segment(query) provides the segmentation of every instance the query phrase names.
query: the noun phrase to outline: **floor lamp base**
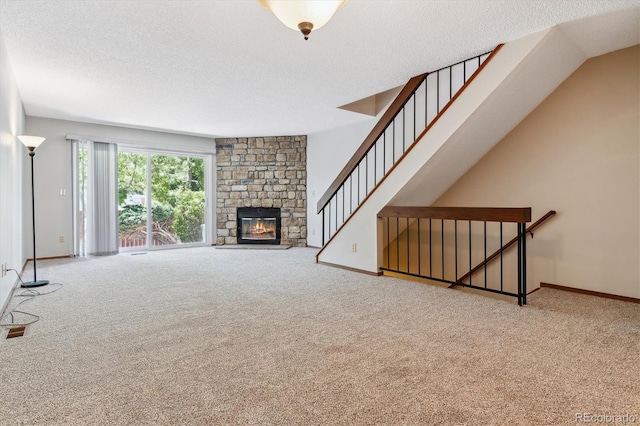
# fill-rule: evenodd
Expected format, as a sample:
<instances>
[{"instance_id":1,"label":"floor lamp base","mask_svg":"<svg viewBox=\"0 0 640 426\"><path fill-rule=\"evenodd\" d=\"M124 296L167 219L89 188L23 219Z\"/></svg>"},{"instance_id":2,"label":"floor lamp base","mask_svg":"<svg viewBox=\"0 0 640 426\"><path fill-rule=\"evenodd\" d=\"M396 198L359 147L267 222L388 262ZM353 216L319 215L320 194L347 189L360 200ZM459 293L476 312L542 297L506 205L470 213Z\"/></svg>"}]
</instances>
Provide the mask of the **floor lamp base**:
<instances>
[{"instance_id":1,"label":"floor lamp base","mask_svg":"<svg viewBox=\"0 0 640 426\"><path fill-rule=\"evenodd\" d=\"M33 281L23 282L21 285L22 288L28 288L39 287L44 286L49 284L49 280L36 280L38 281Z\"/></svg>"}]
</instances>

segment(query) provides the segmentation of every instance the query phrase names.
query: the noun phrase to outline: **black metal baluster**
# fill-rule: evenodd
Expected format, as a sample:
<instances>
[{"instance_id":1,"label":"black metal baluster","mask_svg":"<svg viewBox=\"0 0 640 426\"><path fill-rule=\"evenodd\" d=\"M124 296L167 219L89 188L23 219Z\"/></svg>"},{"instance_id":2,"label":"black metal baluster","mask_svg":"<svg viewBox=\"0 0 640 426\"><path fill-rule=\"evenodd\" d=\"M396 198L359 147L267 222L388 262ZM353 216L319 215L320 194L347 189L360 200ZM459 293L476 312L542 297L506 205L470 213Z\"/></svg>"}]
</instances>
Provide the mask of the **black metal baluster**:
<instances>
[{"instance_id":1,"label":"black metal baluster","mask_svg":"<svg viewBox=\"0 0 640 426\"><path fill-rule=\"evenodd\" d=\"M457 224L457 220L454 220L454 239L455 237L454 245L455 265L455 281L459 280L458 279L458 251L457 249L458 245Z\"/></svg>"},{"instance_id":2,"label":"black metal baluster","mask_svg":"<svg viewBox=\"0 0 640 426\"><path fill-rule=\"evenodd\" d=\"M518 280L517 294L518 302L519 306L522 306L522 239L521 228L520 223L518 223L517 232L518 232L517 247L517 276L518 274L517 282Z\"/></svg>"},{"instance_id":3,"label":"black metal baluster","mask_svg":"<svg viewBox=\"0 0 640 426\"><path fill-rule=\"evenodd\" d=\"M441 253L442 275L442 279L445 280L445 247L444 226L444 219L441 219Z\"/></svg>"},{"instance_id":4,"label":"black metal baluster","mask_svg":"<svg viewBox=\"0 0 640 426\"><path fill-rule=\"evenodd\" d=\"M425 129L427 128L429 123L428 120L428 78L429 74L427 74L424 79L425 89Z\"/></svg>"},{"instance_id":5,"label":"black metal baluster","mask_svg":"<svg viewBox=\"0 0 640 426\"><path fill-rule=\"evenodd\" d=\"M471 220L469 220L469 286L472 286L472 274L471 272L473 267L472 264L472 233Z\"/></svg>"},{"instance_id":6,"label":"black metal baluster","mask_svg":"<svg viewBox=\"0 0 640 426\"><path fill-rule=\"evenodd\" d=\"M432 220L433 219L429 218L429 277L433 277L432 264Z\"/></svg>"},{"instance_id":7,"label":"black metal baluster","mask_svg":"<svg viewBox=\"0 0 640 426\"><path fill-rule=\"evenodd\" d=\"M416 93L418 92L414 92L413 99L413 141L415 141L416 137L416 96L417 98ZM404 151L404 141L405 133L406 129L403 129L403 153Z\"/></svg>"},{"instance_id":8,"label":"black metal baluster","mask_svg":"<svg viewBox=\"0 0 640 426\"><path fill-rule=\"evenodd\" d=\"M390 269L391 269L390 264L390 242L391 244L390 235L390 217L388 217L386 218L387 222L387 268Z\"/></svg>"},{"instance_id":9,"label":"black metal baluster","mask_svg":"<svg viewBox=\"0 0 640 426\"><path fill-rule=\"evenodd\" d=\"M410 242L409 223L409 219L407 216L407 271L409 274L410 270Z\"/></svg>"},{"instance_id":10,"label":"black metal baluster","mask_svg":"<svg viewBox=\"0 0 640 426\"><path fill-rule=\"evenodd\" d=\"M328 207L328 238L331 239L331 200L329 200Z\"/></svg>"},{"instance_id":11,"label":"black metal baluster","mask_svg":"<svg viewBox=\"0 0 640 426\"><path fill-rule=\"evenodd\" d=\"M406 141L405 143L406 124L406 117L405 110L403 107L403 111L402 122L403 120L402 127L403 134L402 136L402 140L403 154L405 151L405 147ZM415 105L415 95L414 97L414 107Z\"/></svg>"},{"instance_id":12,"label":"black metal baluster","mask_svg":"<svg viewBox=\"0 0 640 426\"><path fill-rule=\"evenodd\" d=\"M523 305L527 305L527 280L526 273L527 269L526 264L526 224L522 222L521 226L522 230L522 301Z\"/></svg>"},{"instance_id":13,"label":"black metal baluster","mask_svg":"<svg viewBox=\"0 0 640 426\"><path fill-rule=\"evenodd\" d=\"M339 220L338 211L338 193L336 193L335 196L335 221L336 233L337 231L339 226L338 225Z\"/></svg>"},{"instance_id":14,"label":"black metal baluster","mask_svg":"<svg viewBox=\"0 0 640 426\"><path fill-rule=\"evenodd\" d=\"M463 87L467 80L466 71L466 61L463 61Z\"/></svg>"},{"instance_id":15,"label":"black metal baluster","mask_svg":"<svg viewBox=\"0 0 640 426\"><path fill-rule=\"evenodd\" d=\"M326 205L322 210L322 246L326 245L325 244L325 223L326 209Z\"/></svg>"},{"instance_id":16,"label":"black metal baluster","mask_svg":"<svg viewBox=\"0 0 640 426\"><path fill-rule=\"evenodd\" d=\"M487 225L485 220L484 222L484 287L487 288L487 265L486 261L487 255Z\"/></svg>"},{"instance_id":17,"label":"black metal baluster","mask_svg":"<svg viewBox=\"0 0 640 426\"><path fill-rule=\"evenodd\" d=\"M393 121L392 130L392 166L395 165L395 138L396 134L395 133L395 120ZM404 106L403 108L403 113L404 111Z\"/></svg>"},{"instance_id":18,"label":"black metal baluster","mask_svg":"<svg viewBox=\"0 0 640 426\"><path fill-rule=\"evenodd\" d=\"M345 201L346 193L345 195L346 190L345 183L342 184L342 192L343 198L342 209L343 217L342 215L343 222L344 224L345 220Z\"/></svg>"},{"instance_id":19,"label":"black metal baluster","mask_svg":"<svg viewBox=\"0 0 640 426\"><path fill-rule=\"evenodd\" d=\"M350 207L349 212L350 210L350 215L353 213L354 209L354 202L353 204L354 198L353 196L354 192L353 188L354 186L354 172L352 172L349 178L350 192L349 196L350 202L349 200Z\"/></svg>"},{"instance_id":20,"label":"black metal baluster","mask_svg":"<svg viewBox=\"0 0 640 426\"><path fill-rule=\"evenodd\" d=\"M503 222L500 222L500 287L501 293L503 290Z\"/></svg>"},{"instance_id":21,"label":"black metal baluster","mask_svg":"<svg viewBox=\"0 0 640 426\"><path fill-rule=\"evenodd\" d=\"M399 219L396 215L396 256L397 254L396 261L396 269L399 273L400 270L399 267L400 258L399 257L400 252L399 249L399 238L400 234L399 229Z\"/></svg>"},{"instance_id":22,"label":"black metal baluster","mask_svg":"<svg viewBox=\"0 0 640 426\"><path fill-rule=\"evenodd\" d=\"M437 100L437 108L436 110L437 114L436 115L440 113L440 96L439 98L440 92L440 83L439 85L440 79L440 71L438 71L437 74L437 94L436 92Z\"/></svg>"},{"instance_id":23,"label":"black metal baluster","mask_svg":"<svg viewBox=\"0 0 640 426\"><path fill-rule=\"evenodd\" d=\"M420 232L420 218L417 218L417 240L418 248L417 252L418 258L418 275L421 275L421 253Z\"/></svg>"},{"instance_id":24,"label":"black metal baluster","mask_svg":"<svg viewBox=\"0 0 640 426\"><path fill-rule=\"evenodd\" d=\"M382 177L383 179L386 175L388 170L386 162L387 160L388 154L387 149L387 132L389 128L388 126L384 131L383 133L383 137L382 162Z\"/></svg>"},{"instance_id":25,"label":"black metal baluster","mask_svg":"<svg viewBox=\"0 0 640 426\"><path fill-rule=\"evenodd\" d=\"M374 184L374 188L377 184L377 145L379 138L378 139L374 145L373 147L374 151L374 180L373 178Z\"/></svg>"},{"instance_id":26,"label":"black metal baluster","mask_svg":"<svg viewBox=\"0 0 640 426\"><path fill-rule=\"evenodd\" d=\"M361 205L360 204L360 166L361 162L359 162L357 166L357 174L358 178L357 187L357 206Z\"/></svg>"},{"instance_id":27,"label":"black metal baluster","mask_svg":"<svg viewBox=\"0 0 640 426\"><path fill-rule=\"evenodd\" d=\"M452 91L453 80L452 73L453 66L449 67L449 88L449 100L451 100L453 96Z\"/></svg>"},{"instance_id":28,"label":"black metal baluster","mask_svg":"<svg viewBox=\"0 0 640 426\"><path fill-rule=\"evenodd\" d=\"M364 160L365 162L365 197L369 194L368 183L368 152L365 156Z\"/></svg>"}]
</instances>

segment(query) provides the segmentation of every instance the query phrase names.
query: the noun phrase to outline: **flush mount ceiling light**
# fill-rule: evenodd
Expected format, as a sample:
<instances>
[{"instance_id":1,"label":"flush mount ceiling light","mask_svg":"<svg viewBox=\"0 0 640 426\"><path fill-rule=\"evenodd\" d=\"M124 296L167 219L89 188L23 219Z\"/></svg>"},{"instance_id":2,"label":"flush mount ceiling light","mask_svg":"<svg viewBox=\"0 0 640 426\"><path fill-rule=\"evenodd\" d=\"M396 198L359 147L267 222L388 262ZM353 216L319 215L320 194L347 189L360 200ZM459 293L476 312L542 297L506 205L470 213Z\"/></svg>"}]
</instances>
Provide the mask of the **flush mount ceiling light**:
<instances>
[{"instance_id":1,"label":"flush mount ceiling light","mask_svg":"<svg viewBox=\"0 0 640 426\"><path fill-rule=\"evenodd\" d=\"M294 30L300 30L304 36L305 40L307 40L311 31L322 27L332 18L335 13L347 0L258 0L266 9L270 11L283 23L288 27Z\"/></svg>"}]
</instances>

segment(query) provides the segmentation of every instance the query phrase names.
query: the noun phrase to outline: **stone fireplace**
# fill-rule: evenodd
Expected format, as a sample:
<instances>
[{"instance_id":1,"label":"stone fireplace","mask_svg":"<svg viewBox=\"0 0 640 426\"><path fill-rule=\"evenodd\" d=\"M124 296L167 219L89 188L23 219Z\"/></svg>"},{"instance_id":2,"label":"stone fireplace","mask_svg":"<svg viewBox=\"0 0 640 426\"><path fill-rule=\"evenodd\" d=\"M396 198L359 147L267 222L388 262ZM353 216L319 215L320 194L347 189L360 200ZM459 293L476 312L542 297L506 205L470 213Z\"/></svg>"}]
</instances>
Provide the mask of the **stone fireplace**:
<instances>
[{"instance_id":1,"label":"stone fireplace","mask_svg":"<svg viewBox=\"0 0 640 426\"><path fill-rule=\"evenodd\" d=\"M306 178L306 136L282 136L277 137L233 138L216 139L217 202L216 207L216 245L233 244L288 244L292 246L306 246L307 229ZM253 236L242 238L243 222L239 217L246 207L261 209L280 209L280 233L279 242L261 242L260 236L270 236L269 231L264 228L272 226L269 221L259 224L255 221L245 220L245 226L254 227Z\"/></svg>"}]
</instances>

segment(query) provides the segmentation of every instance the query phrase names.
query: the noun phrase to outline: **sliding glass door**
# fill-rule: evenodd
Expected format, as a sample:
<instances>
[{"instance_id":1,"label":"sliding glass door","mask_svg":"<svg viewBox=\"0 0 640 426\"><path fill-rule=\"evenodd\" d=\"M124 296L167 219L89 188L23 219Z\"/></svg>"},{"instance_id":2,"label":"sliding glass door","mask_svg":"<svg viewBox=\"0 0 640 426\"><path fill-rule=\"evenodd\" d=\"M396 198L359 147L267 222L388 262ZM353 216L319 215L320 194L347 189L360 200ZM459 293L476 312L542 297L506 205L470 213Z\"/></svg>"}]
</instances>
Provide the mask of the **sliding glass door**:
<instances>
[{"instance_id":1,"label":"sliding glass door","mask_svg":"<svg viewBox=\"0 0 640 426\"><path fill-rule=\"evenodd\" d=\"M207 243L207 185L210 156L206 155L154 151L110 144L73 140L74 170L74 224L74 253L80 256L98 254L111 254L121 251L161 248L191 245L202 245ZM98 155L103 147L112 147L110 157ZM96 161L104 157L111 160L106 168ZM101 250L105 240L110 243L108 250ZM100 172L104 169L110 173Z\"/></svg>"},{"instance_id":2,"label":"sliding glass door","mask_svg":"<svg viewBox=\"0 0 640 426\"><path fill-rule=\"evenodd\" d=\"M120 249L154 248L190 244L201 244L206 242L206 207L205 166L206 158L193 155L145 152L122 149L118 155L119 234Z\"/></svg>"}]
</instances>

